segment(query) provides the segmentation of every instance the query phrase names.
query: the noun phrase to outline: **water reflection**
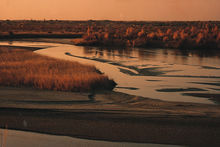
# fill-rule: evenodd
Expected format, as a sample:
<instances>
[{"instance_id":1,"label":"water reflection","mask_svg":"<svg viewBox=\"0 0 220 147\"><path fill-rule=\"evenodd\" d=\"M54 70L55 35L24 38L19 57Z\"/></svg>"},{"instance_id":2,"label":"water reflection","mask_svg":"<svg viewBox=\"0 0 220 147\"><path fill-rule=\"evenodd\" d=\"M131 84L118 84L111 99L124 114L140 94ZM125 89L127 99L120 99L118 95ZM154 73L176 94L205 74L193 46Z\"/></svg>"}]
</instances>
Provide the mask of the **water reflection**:
<instances>
[{"instance_id":1,"label":"water reflection","mask_svg":"<svg viewBox=\"0 0 220 147\"><path fill-rule=\"evenodd\" d=\"M134 50L130 48L126 49L127 48L116 49L118 48L110 48L112 47L107 48L101 47L97 48L91 47L83 47L83 51L86 56L93 56L103 58L108 57L108 59L114 59L118 57L123 58L127 58L125 57L131 58L134 53Z\"/></svg>"},{"instance_id":2,"label":"water reflection","mask_svg":"<svg viewBox=\"0 0 220 147\"><path fill-rule=\"evenodd\" d=\"M139 60L157 59L161 61L169 61L173 63L188 64L192 63L191 61L193 57L194 63L196 60L196 64L199 65L203 64L203 60L205 59L203 58L208 58L212 60L212 61L209 62L215 62L214 60L219 60L220 58L220 51L216 50L186 50L180 49L182 50L176 49L152 49L132 48L116 48L110 47L106 48L102 47L97 48L93 47L83 47L83 51L86 56L93 56L103 58L108 57L108 59L115 59L116 57L120 57L121 59L136 58ZM207 63L207 60L204 61L205 62Z\"/></svg>"},{"instance_id":3,"label":"water reflection","mask_svg":"<svg viewBox=\"0 0 220 147\"><path fill-rule=\"evenodd\" d=\"M201 93L201 90L206 96L205 92L211 93L215 95L220 92L213 87L209 87L202 85L197 85L191 81L215 82L214 81L220 78L220 65L219 67L220 59L219 60L220 55L218 51L214 51L210 52L203 50L201 52L197 51L182 50L168 49L153 49L131 48L107 48L83 47L83 56L88 59L101 61L100 58L107 64L113 65L119 69L120 74L117 72L110 74L111 70L106 73L115 80L118 84L118 87L114 90L135 95L172 101L198 102L201 103L208 103L211 101L206 101L212 97L206 97L207 99L203 99L194 95L187 95L186 93L191 91L172 91L164 92L164 90L169 89L193 89L195 93ZM96 66L102 69L104 66ZM75 55L77 53L73 52L71 53ZM120 67L125 67L126 69L122 68ZM130 71L135 70L136 72ZM131 87L133 88L126 88Z\"/></svg>"},{"instance_id":4,"label":"water reflection","mask_svg":"<svg viewBox=\"0 0 220 147\"><path fill-rule=\"evenodd\" d=\"M210 97L203 98L200 96L185 94L189 91L183 93L182 91L169 92L162 92L167 89L203 89L198 91L193 91L193 93L202 93L207 97L207 93L219 95L219 87L213 84L205 85L196 83L214 83L220 79L220 55L219 51L207 51L203 50L199 51L197 50L193 51L169 49L153 49L131 48L109 48L100 47L102 48L90 47L82 47L62 44L50 43L20 42L13 42L13 45L18 46L51 46L46 49L35 51L38 53L49 56L68 60L72 60L87 64L92 64L115 81L119 85L113 90L120 92L140 96L170 101L192 102L203 103L211 103L216 102Z\"/></svg>"},{"instance_id":5,"label":"water reflection","mask_svg":"<svg viewBox=\"0 0 220 147\"><path fill-rule=\"evenodd\" d=\"M183 50L175 50L176 55L180 55L189 57L190 56L196 56L201 58L201 59L205 57L215 57L220 58L220 51L216 50L185 50L181 49Z\"/></svg>"},{"instance_id":6,"label":"water reflection","mask_svg":"<svg viewBox=\"0 0 220 147\"><path fill-rule=\"evenodd\" d=\"M131 48L103 48L87 47L83 47L83 54L76 53L75 51L69 54L79 55L86 57L86 59L101 61L107 63L104 65L99 65L96 63L97 68L103 69L106 64L110 64L119 69L119 71L114 70L112 66L108 68L113 70L112 71L110 70L105 73L114 79L118 83L118 87L114 90L135 95L172 101L198 102L205 103L209 103L209 100L200 98L195 95L188 95L184 93L191 91L184 91L164 92L164 90L169 89L193 89L198 93L202 91L206 96L205 91L213 94L218 95L219 92L216 87L209 87L212 85L207 86L201 85L197 85L194 83L199 81L204 82L213 82L220 78L220 68L219 64L220 62L219 55L219 51L212 51L211 53L207 53L207 51L203 50L201 52L197 51L182 50L168 49L153 49ZM127 87L133 87L131 88L125 88ZM209 99L211 97L205 97ZM195 90L196 89L201 89L199 90Z\"/></svg>"}]
</instances>

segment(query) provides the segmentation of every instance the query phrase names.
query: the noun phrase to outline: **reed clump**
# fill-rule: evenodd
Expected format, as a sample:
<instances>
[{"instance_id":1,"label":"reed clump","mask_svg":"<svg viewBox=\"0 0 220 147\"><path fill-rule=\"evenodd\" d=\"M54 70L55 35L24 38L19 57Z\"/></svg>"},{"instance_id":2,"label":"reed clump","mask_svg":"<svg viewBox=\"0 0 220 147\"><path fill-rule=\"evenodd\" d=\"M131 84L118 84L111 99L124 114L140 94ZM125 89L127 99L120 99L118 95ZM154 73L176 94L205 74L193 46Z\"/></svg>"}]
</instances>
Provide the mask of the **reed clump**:
<instances>
[{"instance_id":1,"label":"reed clump","mask_svg":"<svg viewBox=\"0 0 220 147\"><path fill-rule=\"evenodd\" d=\"M100 74L94 66L85 65L79 64L81 63L50 58L45 56L42 56L30 51L22 49L11 49L7 47L0 47L0 86L31 87L41 89L53 90L62 91L72 91L76 92L83 91L87 91L99 89L113 89L115 85L114 81L109 79L106 75Z\"/></svg>"}]
</instances>

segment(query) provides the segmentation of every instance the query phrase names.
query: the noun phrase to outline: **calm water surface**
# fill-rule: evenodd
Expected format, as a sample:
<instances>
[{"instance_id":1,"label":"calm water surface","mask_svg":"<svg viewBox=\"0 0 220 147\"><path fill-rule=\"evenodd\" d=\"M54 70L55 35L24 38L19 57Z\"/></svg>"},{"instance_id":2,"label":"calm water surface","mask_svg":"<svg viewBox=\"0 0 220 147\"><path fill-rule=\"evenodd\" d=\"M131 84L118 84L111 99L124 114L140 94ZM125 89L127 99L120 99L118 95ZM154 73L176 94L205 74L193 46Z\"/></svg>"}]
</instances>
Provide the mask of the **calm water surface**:
<instances>
[{"instance_id":1,"label":"calm water surface","mask_svg":"<svg viewBox=\"0 0 220 147\"><path fill-rule=\"evenodd\" d=\"M118 84L114 91L116 91L134 95L169 101L190 102L213 104L217 102L210 97L203 98L194 96L188 96L187 93L214 94L220 95L220 53L216 51L185 51L170 49L149 49L133 48L127 49L107 48L85 47L81 47L72 45L52 43L28 42L0 42L0 45L25 46L34 47L41 47L46 49L34 51L37 53L57 58L76 61L87 64L95 65L98 69L111 78Z\"/></svg>"}]
</instances>

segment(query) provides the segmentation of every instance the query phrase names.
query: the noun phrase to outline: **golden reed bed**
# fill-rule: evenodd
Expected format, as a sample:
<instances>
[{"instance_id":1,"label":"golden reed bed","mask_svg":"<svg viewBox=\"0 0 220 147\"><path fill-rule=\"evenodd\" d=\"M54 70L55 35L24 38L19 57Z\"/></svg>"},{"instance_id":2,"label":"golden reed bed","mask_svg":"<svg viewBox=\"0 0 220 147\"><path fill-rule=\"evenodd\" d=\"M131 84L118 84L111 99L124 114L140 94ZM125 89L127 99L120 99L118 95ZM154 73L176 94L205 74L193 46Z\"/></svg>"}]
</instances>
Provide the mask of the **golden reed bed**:
<instances>
[{"instance_id":1,"label":"golden reed bed","mask_svg":"<svg viewBox=\"0 0 220 147\"><path fill-rule=\"evenodd\" d=\"M76 92L81 91L88 91L98 89L112 89L115 85L114 81L109 79L106 75L100 74L94 66L84 65L80 64L76 62L72 62L68 61L55 59L39 55L28 50L20 49L12 49L8 47L0 47L0 85L2 86L31 87L39 89L55 90L62 91L72 91Z\"/></svg>"}]
</instances>

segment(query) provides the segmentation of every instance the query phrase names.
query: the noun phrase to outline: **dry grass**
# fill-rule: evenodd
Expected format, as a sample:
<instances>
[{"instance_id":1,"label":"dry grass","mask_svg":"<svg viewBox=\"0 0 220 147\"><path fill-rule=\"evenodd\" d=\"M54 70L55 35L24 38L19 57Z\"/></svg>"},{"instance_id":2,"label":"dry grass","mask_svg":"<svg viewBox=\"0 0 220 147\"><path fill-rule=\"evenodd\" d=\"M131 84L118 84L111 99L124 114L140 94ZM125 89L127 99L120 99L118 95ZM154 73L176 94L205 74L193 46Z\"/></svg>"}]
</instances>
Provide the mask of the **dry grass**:
<instances>
[{"instance_id":1,"label":"dry grass","mask_svg":"<svg viewBox=\"0 0 220 147\"><path fill-rule=\"evenodd\" d=\"M25 50L21 49L11 49L7 47L0 47L0 85L5 86L14 86L18 87L25 86L41 89L55 90L64 91L87 91L97 89L101 89L105 88L110 89L115 86L113 81L108 79L108 77L97 72L96 68L93 66L83 65L76 62L72 62L68 61L55 59L39 55L30 51Z\"/></svg>"}]
</instances>

